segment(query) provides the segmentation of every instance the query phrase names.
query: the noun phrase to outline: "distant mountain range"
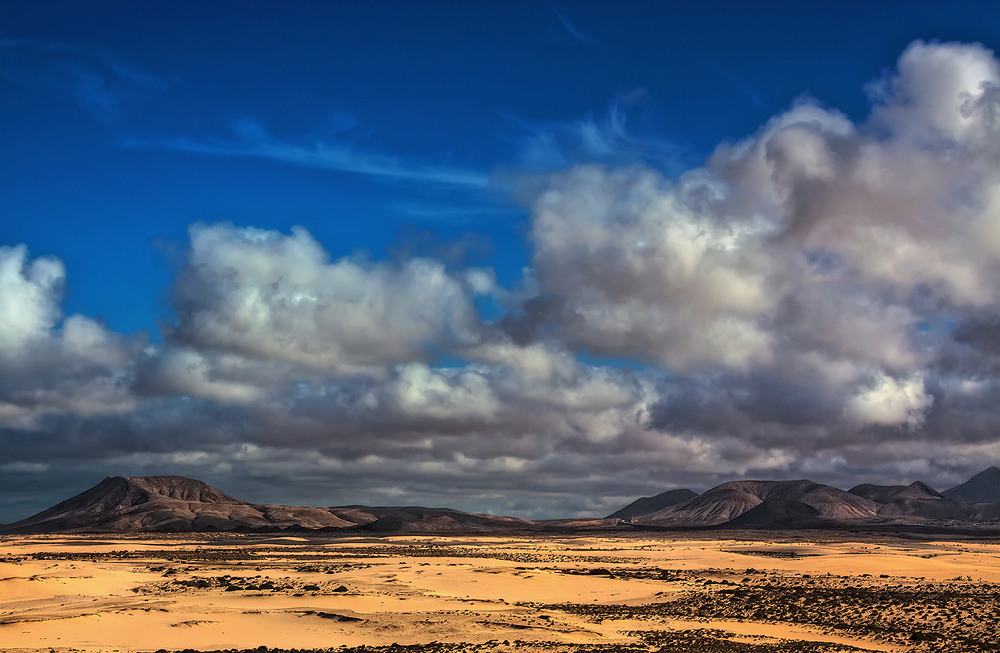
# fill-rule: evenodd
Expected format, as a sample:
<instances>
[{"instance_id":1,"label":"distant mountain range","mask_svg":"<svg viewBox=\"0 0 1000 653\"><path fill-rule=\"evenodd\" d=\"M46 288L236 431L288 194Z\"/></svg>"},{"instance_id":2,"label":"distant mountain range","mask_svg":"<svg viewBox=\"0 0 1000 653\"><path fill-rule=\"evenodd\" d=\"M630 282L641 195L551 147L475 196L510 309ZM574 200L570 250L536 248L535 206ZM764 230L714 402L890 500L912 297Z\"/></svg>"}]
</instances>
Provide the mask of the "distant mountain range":
<instances>
[{"instance_id":1,"label":"distant mountain range","mask_svg":"<svg viewBox=\"0 0 1000 653\"><path fill-rule=\"evenodd\" d=\"M326 532L350 529L375 532L488 532L532 527L533 522L513 518L471 514L448 509L408 508L377 508L358 506L322 508L253 504L236 499L201 481L178 476L153 476L149 477L108 477L92 488L29 518L0 527L0 533L116 533L139 532L266 532L283 531Z\"/></svg>"},{"instance_id":2,"label":"distant mountain range","mask_svg":"<svg viewBox=\"0 0 1000 653\"><path fill-rule=\"evenodd\" d=\"M669 527L706 527L743 528L754 527L797 528L860 524L877 525L928 525L966 527L990 522L1000 528L1000 468L991 467L963 484L941 493L919 481L907 486L883 486L864 484L847 491L805 480L789 481L735 481L722 484L700 495L686 490L675 490L652 497L639 499L610 516L638 526Z\"/></svg>"},{"instance_id":3,"label":"distant mountain range","mask_svg":"<svg viewBox=\"0 0 1000 653\"><path fill-rule=\"evenodd\" d=\"M419 507L297 507L249 503L232 497L203 482L179 476L110 477L86 491L27 519L0 527L2 534L173 532L265 532L288 531L322 533L353 531L376 533L483 533L513 531L558 531L703 528L737 529L758 528L782 529L899 526L1000 529L1000 469L993 466L963 484L940 493L920 481L907 486L860 485L848 491L808 481L732 481L718 486L700 495L687 489L671 490L652 497L642 497L605 518L536 521Z\"/></svg>"}]
</instances>

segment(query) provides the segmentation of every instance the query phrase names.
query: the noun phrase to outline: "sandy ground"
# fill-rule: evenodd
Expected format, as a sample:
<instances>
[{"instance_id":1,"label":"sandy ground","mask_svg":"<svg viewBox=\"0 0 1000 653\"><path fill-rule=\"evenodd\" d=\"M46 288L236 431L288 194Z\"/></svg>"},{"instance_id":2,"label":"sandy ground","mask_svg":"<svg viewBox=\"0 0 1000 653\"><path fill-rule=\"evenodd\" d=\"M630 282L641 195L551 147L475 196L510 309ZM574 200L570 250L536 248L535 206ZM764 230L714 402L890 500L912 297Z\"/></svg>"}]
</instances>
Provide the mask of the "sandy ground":
<instances>
[{"instance_id":1,"label":"sandy ground","mask_svg":"<svg viewBox=\"0 0 1000 653\"><path fill-rule=\"evenodd\" d=\"M360 537L163 536L140 538L45 536L0 538L0 651L114 652L285 648L342 650L361 646L410 651L712 651L741 653L833 651L1000 651L1000 542L818 533L789 536L733 535L454 537L444 536Z\"/></svg>"}]
</instances>

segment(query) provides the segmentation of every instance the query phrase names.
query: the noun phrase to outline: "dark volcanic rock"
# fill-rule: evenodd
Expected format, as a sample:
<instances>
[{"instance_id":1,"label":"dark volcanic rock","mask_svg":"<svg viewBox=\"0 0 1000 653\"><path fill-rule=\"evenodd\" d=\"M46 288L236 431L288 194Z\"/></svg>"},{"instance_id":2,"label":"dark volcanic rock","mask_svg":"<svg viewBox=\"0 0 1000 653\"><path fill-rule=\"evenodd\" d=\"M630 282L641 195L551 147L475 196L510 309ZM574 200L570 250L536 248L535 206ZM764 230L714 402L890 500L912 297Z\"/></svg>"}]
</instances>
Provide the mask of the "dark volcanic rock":
<instances>
[{"instance_id":1,"label":"dark volcanic rock","mask_svg":"<svg viewBox=\"0 0 1000 653\"><path fill-rule=\"evenodd\" d=\"M753 508L724 524L723 527L746 528L810 528L822 524L826 521L817 509L799 501L777 498L771 498L765 500Z\"/></svg>"},{"instance_id":2,"label":"dark volcanic rock","mask_svg":"<svg viewBox=\"0 0 1000 653\"><path fill-rule=\"evenodd\" d=\"M667 491L652 497L643 497L610 515L605 519L628 519L637 515L652 513L668 507L683 503L691 500L699 495L688 489L676 489Z\"/></svg>"},{"instance_id":3,"label":"dark volcanic rock","mask_svg":"<svg viewBox=\"0 0 1000 653\"><path fill-rule=\"evenodd\" d=\"M971 521L979 519L974 508L966 504L948 499L929 486L919 481L907 486L892 486L860 485L850 490L851 493L880 503L877 515L898 522L908 522L919 523L923 521Z\"/></svg>"},{"instance_id":4,"label":"dark volcanic rock","mask_svg":"<svg viewBox=\"0 0 1000 653\"><path fill-rule=\"evenodd\" d=\"M933 500L944 499L943 495L924 483L917 481L908 486L882 486L866 484L856 486L848 492L880 503L907 500Z\"/></svg>"},{"instance_id":5,"label":"dark volcanic rock","mask_svg":"<svg viewBox=\"0 0 1000 653\"><path fill-rule=\"evenodd\" d=\"M974 476L967 482L943 492L942 494L949 499L969 503L1000 502L1000 469L994 466Z\"/></svg>"},{"instance_id":6,"label":"dark volcanic rock","mask_svg":"<svg viewBox=\"0 0 1000 653\"><path fill-rule=\"evenodd\" d=\"M358 526L356 529L380 533L392 532L407 533L434 532L438 533L455 532L495 532L509 530L538 530L539 526L534 522L513 518L471 514L449 509L433 509L418 507L407 507L403 508L367 508L368 513L375 518Z\"/></svg>"}]
</instances>

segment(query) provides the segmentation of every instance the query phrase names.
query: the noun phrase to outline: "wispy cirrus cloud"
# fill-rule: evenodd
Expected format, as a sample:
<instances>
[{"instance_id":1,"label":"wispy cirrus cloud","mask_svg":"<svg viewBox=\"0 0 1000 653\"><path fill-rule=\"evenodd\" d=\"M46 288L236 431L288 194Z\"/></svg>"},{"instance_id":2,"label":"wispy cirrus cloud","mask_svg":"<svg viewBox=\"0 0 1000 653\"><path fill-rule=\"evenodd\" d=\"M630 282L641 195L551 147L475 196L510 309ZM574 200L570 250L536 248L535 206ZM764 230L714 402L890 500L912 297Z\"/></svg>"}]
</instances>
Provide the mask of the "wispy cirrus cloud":
<instances>
[{"instance_id":1,"label":"wispy cirrus cloud","mask_svg":"<svg viewBox=\"0 0 1000 653\"><path fill-rule=\"evenodd\" d=\"M550 7L566 31L576 40L587 45L593 46L596 45L596 41L586 34L582 32L566 19L565 16L552 5Z\"/></svg>"},{"instance_id":2,"label":"wispy cirrus cloud","mask_svg":"<svg viewBox=\"0 0 1000 653\"><path fill-rule=\"evenodd\" d=\"M250 120L241 120L231 125L233 137L228 139L202 139L182 136L158 140L127 139L121 143L124 147L160 149L228 157L251 157L306 168L352 173L390 180L426 183L465 188L486 188L489 184L489 175L476 170L425 163L362 148L352 139L335 140L291 141L272 136L260 123Z\"/></svg>"},{"instance_id":3,"label":"wispy cirrus cloud","mask_svg":"<svg viewBox=\"0 0 1000 653\"><path fill-rule=\"evenodd\" d=\"M103 50L91 50L71 45L26 39L0 39L0 50L5 54L0 60L0 77L20 86L42 90L85 110L98 120L105 122L116 120L126 114L137 104L166 90L170 86L167 81L140 69Z\"/></svg>"},{"instance_id":4,"label":"wispy cirrus cloud","mask_svg":"<svg viewBox=\"0 0 1000 653\"><path fill-rule=\"evenodd\" d=\"M637 133L629 128L629 115L624 107L634 100L627 98L624 104L615 99L609 103L607 113L602 117L591 116L568 122L533 122L511 115L506 116L507 121L524 133L517 141L517 163L532 171L546 171L566 169L582 162L597 163L612 166L630 165L640 162L672 175L687 169L685 148L679 144L660 136Z\"/></svg>"}]
</instances>

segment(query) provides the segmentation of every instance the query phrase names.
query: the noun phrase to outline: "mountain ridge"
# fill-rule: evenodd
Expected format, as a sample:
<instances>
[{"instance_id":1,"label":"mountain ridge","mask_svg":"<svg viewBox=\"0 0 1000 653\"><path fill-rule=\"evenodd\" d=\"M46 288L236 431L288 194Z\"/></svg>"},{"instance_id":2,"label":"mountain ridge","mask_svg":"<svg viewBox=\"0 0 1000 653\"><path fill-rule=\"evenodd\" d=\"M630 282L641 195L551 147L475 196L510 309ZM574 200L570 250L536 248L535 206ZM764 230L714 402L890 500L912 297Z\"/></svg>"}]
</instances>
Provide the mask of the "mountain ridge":
<instances>
[{"instance_id":1,"label":"mountain ridge","mask_svg":"<svg viewBox=\"0 0 1000 653\"><path fill-rule=\"evenodd\" d=\"M254 504L237 499L199 480L177 476L126 477L114 476L106 478L95 486L50 508L22 520L0 527L0 533L23 534L52 533L183 532L207 532L336 531L355 528L373 532L482 532L518 528L531 528L535 522L514 518L472 514L446 508L345 506L341 507L313 507Z\"/></svg>"},{"instance_id":2,"label":"mountain ridge","mask_svg":"<svg viewBox=\"0 0 1000 653\"><path fill-rule=\"evenodd\" d=\"M287 531L323 533L357 531L375 534L408 533L482 533L512 531L552 532L703 528L736 529L752 528L795 529L851 527L862 525L869 527L1000 528L1000 501L963 502L954 496L988 497L1000 489L1000 469L990 467L963 484L941 493L919 480L906 486L859 485L847 491L805 479L778 481L742 480L725 482L699 495L687 489L670 490L634 501L605 518L578 518L535 521L510 517L468 513L448 508L343 506L337 507L308 507L250 503L231 496L202 481L179 476L122 477L112 476L83 492L27 518L0 527L0 534L171 532L270 532Z\"/></svg>"},{"instance_id":3,"label":"mountain ridge","mask_svg":"<svg viewBox=\"0 0 1000 653\"><path fill-rule=\"evenodd\" d=\"M677 489L664 492L651 497L642 497L606 517L606 519L627 519L636 515L655 511L693 499L698 494L688 489Z\"/></svg>"},{"instance_id":4,"label":"mountain ridge","mask_svg":"<svg viewBox=\"0 0 1000 653\"><path fill-rule=\"evenodd\" d=\"M996 502L1000 500L1000 468L993 466L976 475L967 481L942 493L947 498L968 503Z\"/></svg>"},{"instance_id":5,"label":"mountain ridge","mask_svg":"<svg viewBox=\"0 0 1000 653\"><path fill-rule=\"evenodd\" d=\"M630 520L641 525L658 526L688 525L693 526L723 526L769 500L785 502L795 502L815 510L817 517L833 521L843 521L875 517L878 512L874 503L836 488L801 479L786 481L762 481L748 480L727 482L713 488L687 502L674 505L652 513L633 516ZM807 510L789 511L789 514L813 515Z\"/></svg>"}]
</instances>

